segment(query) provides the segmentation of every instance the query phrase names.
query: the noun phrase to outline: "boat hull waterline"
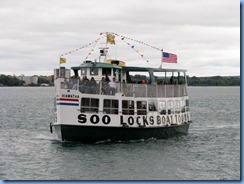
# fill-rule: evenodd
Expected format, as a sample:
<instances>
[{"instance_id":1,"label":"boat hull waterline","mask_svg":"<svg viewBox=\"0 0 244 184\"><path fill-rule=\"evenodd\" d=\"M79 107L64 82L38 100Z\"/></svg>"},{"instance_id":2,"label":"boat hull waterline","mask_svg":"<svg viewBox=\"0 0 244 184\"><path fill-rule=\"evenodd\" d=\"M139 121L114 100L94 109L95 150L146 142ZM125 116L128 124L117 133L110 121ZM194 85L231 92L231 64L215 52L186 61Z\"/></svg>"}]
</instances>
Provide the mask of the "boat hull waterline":
<instances>
[{"instance_id":1,"label":"boat hull waterline","mask_svg":"<svg viewBox=\"0 0 244 184\"><path fill-rule=\"evenodd\" d=\"M84 126L62 125L54 125L54 128L59 138L63 141L68 141L88 143L93 143L103 141L116 141L114 142L122 141L143 140L147 140L153 138L159 139L163 139L179 135L187 135L190 123L185 123L180 125L173 125L166 127L157 127L143 128L121 127L114 127L92 126Z\"/></svg>"}]
</instances>

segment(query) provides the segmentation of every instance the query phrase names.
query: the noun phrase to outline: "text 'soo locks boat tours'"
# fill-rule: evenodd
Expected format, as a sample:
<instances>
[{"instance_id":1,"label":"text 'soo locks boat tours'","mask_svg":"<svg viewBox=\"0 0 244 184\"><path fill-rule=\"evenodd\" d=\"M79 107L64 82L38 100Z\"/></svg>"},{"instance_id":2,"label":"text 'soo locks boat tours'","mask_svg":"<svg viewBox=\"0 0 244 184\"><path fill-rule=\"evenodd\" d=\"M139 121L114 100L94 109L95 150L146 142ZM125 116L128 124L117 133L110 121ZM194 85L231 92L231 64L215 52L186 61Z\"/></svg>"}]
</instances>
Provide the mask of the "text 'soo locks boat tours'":
<instances>
[{"instance_id":1,"label":"text 'soo locks boat tours'","mask_svg":"<svg viewBox=\"0 0 244 184\"><path fill-rule=\"evenodd\" d=\"M59 138L63 141L95 142L108 140L115 141L144 140L152 138L165 138L179 134L187 134L191 120L189 109L189 100L187 90L186 70L176 69L153 68L134 66L127 66L128 62L126 63L122 61L109 58L108 49L109 44L115 44L115 37L119 38L133 49L135 46L129 43L133 41L145 45L162 52L162 59L160 62L177 63L177 56L173 54L164 52L162 50L139 41L120 35L113 33L100 33L99 39L76 50L76 51L93 44L92 52L94 50L98 40L105 39L104 47L99 47L98 58L94 60L87 60L88 56L83 63L70 69L63 67L54 70L55 96L55 118L54 122L50 124L50 131L55 130ZM60 63L65 63L66 59L61 57L71 52L63 54L60 58ZM90 58L91 53L87 54Z\"/></svg>"}]
</instances>

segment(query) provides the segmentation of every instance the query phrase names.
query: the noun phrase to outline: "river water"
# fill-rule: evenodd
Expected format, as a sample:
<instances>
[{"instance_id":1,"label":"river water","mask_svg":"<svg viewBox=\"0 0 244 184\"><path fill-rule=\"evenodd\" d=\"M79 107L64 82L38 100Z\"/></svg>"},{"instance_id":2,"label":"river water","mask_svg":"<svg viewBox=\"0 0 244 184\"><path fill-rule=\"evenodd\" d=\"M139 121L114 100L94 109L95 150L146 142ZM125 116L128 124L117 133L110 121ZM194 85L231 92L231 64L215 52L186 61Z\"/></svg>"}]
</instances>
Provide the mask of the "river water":
<instances>
[{"instance_id":1,"label":"river water","mask_svg":"<svg viewBox=\"0 0 244 184\"><path fill-rule=\"evenodd\" d=\"M240 87L189 87L191 116L193 121L187 135L161 140L152 139L145 141L122 142L118 143L108 142L93 144L87 144L64 142L58 141L56 134L49 133L49 123L53 121L54 95L54 87L0 87L0 145L1 149L0 154L0 179L3 180L240 180Z\"/></svg>"}]
</instances>

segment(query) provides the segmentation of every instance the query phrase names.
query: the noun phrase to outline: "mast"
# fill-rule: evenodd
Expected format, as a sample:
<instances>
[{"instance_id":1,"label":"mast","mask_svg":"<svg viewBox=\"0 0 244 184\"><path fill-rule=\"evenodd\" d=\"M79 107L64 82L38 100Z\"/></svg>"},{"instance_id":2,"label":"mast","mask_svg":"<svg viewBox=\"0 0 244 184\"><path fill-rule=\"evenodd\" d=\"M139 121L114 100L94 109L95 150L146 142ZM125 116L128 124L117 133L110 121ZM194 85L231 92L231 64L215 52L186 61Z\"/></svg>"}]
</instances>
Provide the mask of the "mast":
<instances>
[{"instance_id":1,"label":"mast","mask_svg":"<svg viewBox=\"0 0 244 184\"><path fill-rule=\"evenodd\" d=\"M104 62L108 61L107 60L107 56L108 50L109 48L107 44L111 41L108 35L109 35L109 33L105 33L107 34L106 42L104 43L100 43L102 44L106 44L105 47L99 47L100 51L99 62L101 62L101 57L104 57Z\"/></svg>"},{"instance_id":2,"label":"mast","mask_svg":"<svg viewBox=\"0 0 244 184\"><path fill-rule=\"evenodd\" d=\"M163 58L163 49L161 49L161 62L159 68L163 69L162 68Z\"/></svg>"},{"instance_id":3,"label":"mast","mask_svg":"<svg viewBox=\"0 0 244 184\"><path fill-rule=\"evenodd\" d=\"M101 62L101 57L104 57L104 62L108 61L107 60L107 53L109 48L108 48L106 43L106 47L101 47L99 48L100 50L99 62Z\"/></svg>"}]
</instances>

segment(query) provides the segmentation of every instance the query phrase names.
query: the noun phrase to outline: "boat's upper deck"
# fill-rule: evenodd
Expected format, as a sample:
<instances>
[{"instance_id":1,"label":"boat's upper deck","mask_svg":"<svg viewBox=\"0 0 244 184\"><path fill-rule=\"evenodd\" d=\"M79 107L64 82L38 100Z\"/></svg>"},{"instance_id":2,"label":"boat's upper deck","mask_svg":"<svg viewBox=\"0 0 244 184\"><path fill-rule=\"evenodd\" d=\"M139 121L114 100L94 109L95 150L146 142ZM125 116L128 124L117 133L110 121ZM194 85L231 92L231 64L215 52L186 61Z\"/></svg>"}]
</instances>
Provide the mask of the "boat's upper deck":
<instances>
[{"instance_id":1,"label":"boat's upper deck","mask_svg":"<svg viewBox=\"0 0 244 184\"><path fill-rule=\"evenodd\" d=\"M114 95L117 93L122 93L124 96L129 97L138 97L163 98L180 97L187 96L187 89L185 84L159 84L161 85L155 84L140 84L126 83L116 82L116 88L114 89L109 86L109 82L105 82L97 81L94 82L88 81L84 84L83 82L78 79L65 79L61 84L61 89L78 90L82 93L87 94L91 94L96 95L94 94L109 95Z\"/></svg>"},{"instance_id":2,"label":"boat's upper deck","mask_svg":"<svg viewBox=\"0 0 244 184\"><path fill-rule=\"evenodd\" d=\"M62 89L69 89L78 90L82 93L91 94L114 95L117 93L121 93L127 97L151 97L155 98L170 97L180 97L187 96L187 89L186 70L173 69L153 68L140 67L128 66L120 65L120 61L114 60L116 64L106 63L96 63L89 61L87 61L78 66L72 68L74 75L70 77L70 70L64 68L56 69L55 72L55 79L60 78L64 79L60 87Z\"/></svg>"}]
</instances>

